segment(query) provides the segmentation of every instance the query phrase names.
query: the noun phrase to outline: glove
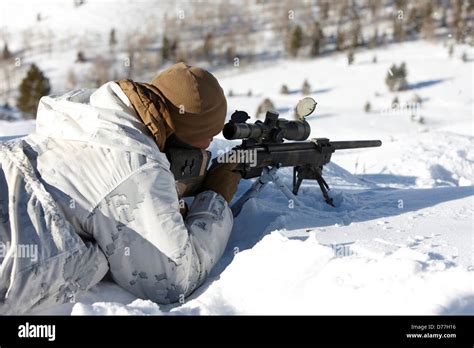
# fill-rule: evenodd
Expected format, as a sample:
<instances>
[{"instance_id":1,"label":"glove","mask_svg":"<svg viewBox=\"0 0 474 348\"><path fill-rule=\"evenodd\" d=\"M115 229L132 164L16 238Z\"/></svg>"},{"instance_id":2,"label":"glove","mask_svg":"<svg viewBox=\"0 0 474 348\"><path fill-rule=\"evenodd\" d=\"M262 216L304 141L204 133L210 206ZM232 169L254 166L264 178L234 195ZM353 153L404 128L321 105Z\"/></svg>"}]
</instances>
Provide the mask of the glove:
<instances>
[{"instance_id":1,"label":"glove","mask_svg":"<svg viewBox=\"0 0 474 348\"><path fill-rule=\"evenodd\" d=\"M232 199L237 189L239 183L242 177L240 172L233 171L237 165L234 163L222 163L211 167L201 187L201 191L205 191L210 190L218 193L223 196L225 200L229 203Z\"/></svg>"}]
</instances>

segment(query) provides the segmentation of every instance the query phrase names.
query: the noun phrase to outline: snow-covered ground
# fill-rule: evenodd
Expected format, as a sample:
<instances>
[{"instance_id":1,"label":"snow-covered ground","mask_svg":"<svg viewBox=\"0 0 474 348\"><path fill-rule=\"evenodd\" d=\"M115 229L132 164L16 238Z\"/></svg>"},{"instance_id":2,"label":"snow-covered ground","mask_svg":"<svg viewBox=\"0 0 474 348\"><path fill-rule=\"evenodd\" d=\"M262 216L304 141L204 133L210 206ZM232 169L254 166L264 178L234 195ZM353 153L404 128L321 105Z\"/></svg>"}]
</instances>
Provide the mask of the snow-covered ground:
<instances>
[{"instance_id":1,"label":"snow-covered ground","mask_svg":"<svg viewBox=\"0 0 474 348\"><path fill-rule=\"evenodd\" d=\"M246 110L252 115L264 97L271 98L283 117L287 115L302 96L299 90L305 78L313 86L311 96L319 102L314 115L307 118L312 127L312 137L327 137L333 140L382 139L383 145L379 148L344 151L337 152L324 172L336 204L335 208L325 205L317 183L304 181L298 196L304 206L291 208L283 195L273 186L267 187L260 197L248 202L234 222L234 228L226 252L204 285L182 304L163 306L138 299L106 279L73 303L54 308L42 314L381 314L474 314L473 207L474 181L473 48L457 46L454 57L449 59L447 48L440 44L411 42L363 52L356 52L354 65L348 66L344 54L309 60L282 60L256 64L255 68L243 71L238 68L216 72L223 87L237 96L229 97L229 116L234 109ZM411 101L416 92L423 102L416 111L424 120L423 124L411 120L411 112L390 108L395 94L387 92L384 80L390 65L406 61L410 90L396 94L401 105ZM0 122L0 136L30 133L34 126L34 121ZM218 137L210 148L214 153L235 144ZM289 185L291 181L291 169L282 169L279 176ZM250 187L252 181L242 181L237 196ZM287 95L278 94L282 84L287 84L291 92ZM469 61L463 63L458 56L468 51ZM374 110L367 114L363 109L368 100ZM371 63L375 54L378 63ZM252 96L245 95L252 89Z\"/></svg>"}]
</instances>

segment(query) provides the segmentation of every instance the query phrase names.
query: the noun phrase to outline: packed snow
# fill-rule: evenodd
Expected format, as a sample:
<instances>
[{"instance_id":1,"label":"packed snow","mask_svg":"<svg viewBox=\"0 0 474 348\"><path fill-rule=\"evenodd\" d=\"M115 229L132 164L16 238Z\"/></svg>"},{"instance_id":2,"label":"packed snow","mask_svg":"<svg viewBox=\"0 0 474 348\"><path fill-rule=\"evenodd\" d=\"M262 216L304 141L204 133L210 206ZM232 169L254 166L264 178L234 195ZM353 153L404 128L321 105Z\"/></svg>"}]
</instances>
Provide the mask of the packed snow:
<instances>
[{"instance_id":1,"label":"packed snow","mask_svg":"<svg viewBox=\"0 0 474 348\"><path fill-rule=\"evenodd\" d=\"M214 71L226 92L232 91L234 96L228 98L229 116L235 109L248 111L252 115L263 98L270 97L283 117L289 117L296 102L303 97L299 91L305 78L313 86L311 95L318 103L315 113L307 119L312 127L311 137L326 137L332 140L349 140L382 139L382 148L338 151L324 171L336 208L326 205L316 182L303 182L298 197L304 207L292 207L276 187L269 185L260 196L248 202L234 222L234 228L225 253L204 285L183 303L164 306L136 298L107 279L73 302L38 314L103 315L286 314L474 314L473 209L474 180L473 49L465 46L449 58L447 48L440 43L411 42L356 53L354 65L348 66L344 54L309 60L277 60L257 64L251 69L232 68ZM410 88L405 92L388 93L384 80L390 65L406 61ZM34 121L0 121L0 136L5 138L34 131ZM416 110L417 118L411 119L412 112L391 107L395 94L401 106L411 102L415 93L423 100ZM214 155L237 144L217 136L211 147ZM288 186L292 182L291 169L281 169L279 175ZM253 181L242 181L236 196L243 194ZM281 84L288 84L290 95L280 95ZM458 56L466 49L470 59L463 63ZM364 105L369 100L373 110L369 113L364 112ZM378 63L371 63L375 54Z\"/></svg>"}]
</instances>

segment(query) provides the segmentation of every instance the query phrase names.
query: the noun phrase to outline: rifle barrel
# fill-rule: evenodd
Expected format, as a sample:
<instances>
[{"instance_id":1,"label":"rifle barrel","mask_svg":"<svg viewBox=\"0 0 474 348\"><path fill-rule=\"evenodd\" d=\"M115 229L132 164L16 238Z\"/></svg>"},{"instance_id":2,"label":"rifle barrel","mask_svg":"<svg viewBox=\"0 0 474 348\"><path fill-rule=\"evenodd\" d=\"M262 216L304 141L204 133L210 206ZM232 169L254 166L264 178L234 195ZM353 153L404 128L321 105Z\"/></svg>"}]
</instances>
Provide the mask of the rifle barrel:
<instances>
[{"instance_id":1,"label":"rifle barrel","mask_svg":"<svg viewBox=\"0 0 474 348\"><path fill-rule=\"evenodd\" d=\"M382 142L379 140L363 140L359 141L331 141L332 148L333 146L335 150L350 149L360 148L373 147L378 147L382 145Z\"/></svg>"}]
</instances>

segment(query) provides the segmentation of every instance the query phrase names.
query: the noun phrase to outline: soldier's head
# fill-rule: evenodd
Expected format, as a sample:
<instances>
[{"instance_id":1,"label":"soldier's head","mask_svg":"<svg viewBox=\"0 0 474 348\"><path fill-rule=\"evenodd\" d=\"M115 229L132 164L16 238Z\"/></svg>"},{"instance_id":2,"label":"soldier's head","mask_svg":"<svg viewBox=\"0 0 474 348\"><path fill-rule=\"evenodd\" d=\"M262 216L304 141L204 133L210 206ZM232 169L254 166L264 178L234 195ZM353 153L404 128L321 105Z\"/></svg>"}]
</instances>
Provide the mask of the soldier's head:
<instances>
[{"instance_id":1,"label":"soldier's head","mask_svg":"<svg viewBox=\"0 0 474 348\"><path fill-rule=\"evenodd\" d=\"M227 110L227 102L223 91L216 78L209 72L201 68L189 66L183 63L177 63L160 73L152 80L151 85L156 86L165 98L170 117L169 125L174 131L175 136L184 142L199 148L207 148L212 140L213 137L222 131L225 121Z\"/></svg>"}]
</instances>

